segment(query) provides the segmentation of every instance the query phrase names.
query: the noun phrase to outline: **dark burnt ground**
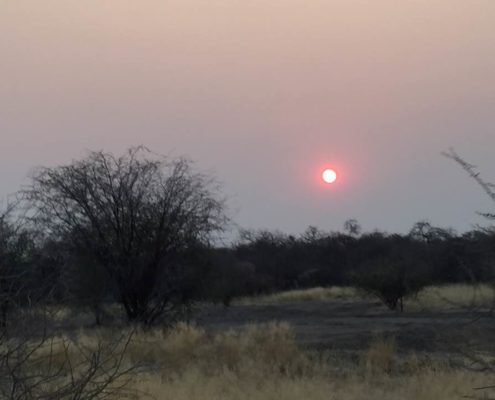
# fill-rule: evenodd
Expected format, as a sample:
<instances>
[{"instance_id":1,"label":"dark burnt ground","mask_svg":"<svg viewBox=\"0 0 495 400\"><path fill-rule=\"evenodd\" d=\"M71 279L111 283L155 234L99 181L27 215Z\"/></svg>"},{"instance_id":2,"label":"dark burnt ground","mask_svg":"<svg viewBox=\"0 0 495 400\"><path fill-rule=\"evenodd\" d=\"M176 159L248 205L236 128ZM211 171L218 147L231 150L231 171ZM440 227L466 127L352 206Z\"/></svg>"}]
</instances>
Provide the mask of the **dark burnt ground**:
<instances>
[{"instance_id":1,"label":"dark burnt ground","mask_svg":"<svg viewBox=\"0 0 495 400\"><path fill-rule=\"evenodd\" d=\"M193 319L198 325L211 332L215 332L240 328L246 325L280 321L288 322L293 328L299 341L303 346L315 349L329 349L343 351L354 351L366 349L373 338L377 336L394 336L400 352L456 352L469 346L482 351L495 351L495 317L491 317L488 312L478 313L456 310L445 312L407 312L401 313L388 310L379 303L371 301L336 301L314 301L278 304L242 305L235 305L228 308L221 306L206 306L197 311Z\"/></svg>"}]
</instances>

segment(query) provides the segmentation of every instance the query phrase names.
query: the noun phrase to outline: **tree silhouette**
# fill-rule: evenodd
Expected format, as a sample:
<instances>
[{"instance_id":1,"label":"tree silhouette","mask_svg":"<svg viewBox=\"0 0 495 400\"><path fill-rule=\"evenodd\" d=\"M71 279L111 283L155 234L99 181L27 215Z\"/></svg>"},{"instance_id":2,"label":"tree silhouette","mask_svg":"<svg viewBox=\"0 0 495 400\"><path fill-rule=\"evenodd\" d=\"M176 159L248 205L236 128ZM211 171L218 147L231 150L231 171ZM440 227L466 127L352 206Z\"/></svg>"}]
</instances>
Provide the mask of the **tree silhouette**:
<instances>
[{"instance_id":1,"label":"tree silhouette","mask_svg":"<svg viewBox=\"0 0 495 400\"><path fill-rule=\"evenodd\" d=\"M91 152L87 158L54 168L41 168L33 174L31 186L23 192L35 212L35 219L51 234L70 238L74 247L82 248L88 259L92 259L105 270L115 291L116 298L123 306L129 320L150 324L163 317L170 319L177 315L189 301L181 290L183 281L183 259L198 243L207 244L215 232L221 230L226 220L224 212L224 201L219 197L218 186L210 177L194 171L190 161L183 159L170 160L154 155L143 147L132 148L119 157L103 152Z\"/></svg>"}]
</instances>

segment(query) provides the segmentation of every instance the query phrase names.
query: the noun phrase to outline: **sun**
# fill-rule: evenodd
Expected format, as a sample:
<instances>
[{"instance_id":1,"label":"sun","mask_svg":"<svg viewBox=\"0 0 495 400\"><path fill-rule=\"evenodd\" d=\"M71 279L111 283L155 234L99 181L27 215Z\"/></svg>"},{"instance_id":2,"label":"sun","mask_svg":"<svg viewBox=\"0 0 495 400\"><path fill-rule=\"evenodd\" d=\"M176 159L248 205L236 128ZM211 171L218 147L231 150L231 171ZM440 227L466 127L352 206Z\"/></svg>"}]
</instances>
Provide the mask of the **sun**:
<instances>
[{"instance_id":1,"label":"sun","mask_svg":"<svg viewBox=\"0 0 495 400\"><path fill-rule=\"evenodd\" d=\"M332 169L325 169L322 173L322 178L325 183L330 184L334 183L337 179L337 173Z\"/></svg>"}]
</instances>

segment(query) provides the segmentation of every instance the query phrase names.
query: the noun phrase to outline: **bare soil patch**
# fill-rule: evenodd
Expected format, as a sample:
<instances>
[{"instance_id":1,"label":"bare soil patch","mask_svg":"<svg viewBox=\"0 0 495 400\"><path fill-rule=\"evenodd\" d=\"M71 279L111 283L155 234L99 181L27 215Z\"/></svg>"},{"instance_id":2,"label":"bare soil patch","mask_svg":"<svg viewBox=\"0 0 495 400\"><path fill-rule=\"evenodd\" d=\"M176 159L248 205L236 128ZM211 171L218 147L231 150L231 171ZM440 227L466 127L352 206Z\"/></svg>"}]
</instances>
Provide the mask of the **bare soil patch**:
<instances>
[{"instance_id":1,"label":"bare soil patch","mask_svg":"<svg viewBox=\"0 0 495 400\"><path fill-rule=\"evenodd\" d=\"M311 301L275 304L254 304L234 305L228 308L221 306L204 306L195 313L193 321L208 331L215 332L241 328L246 325L276 321L288 322L293 329L300 344L311 349L327 349L341 351L360 351L366 349L372 339L377 336L395 336L400 353L412 351L419 353L454 352L469 346L480 351L495 351L493 340L495 333L495 319L488 310L470 312L464 309L453 309L445 311L407 311L403 313L390 311L380 303L372 300L336 300L327 301Z\"/></svg>"}]
</instances>

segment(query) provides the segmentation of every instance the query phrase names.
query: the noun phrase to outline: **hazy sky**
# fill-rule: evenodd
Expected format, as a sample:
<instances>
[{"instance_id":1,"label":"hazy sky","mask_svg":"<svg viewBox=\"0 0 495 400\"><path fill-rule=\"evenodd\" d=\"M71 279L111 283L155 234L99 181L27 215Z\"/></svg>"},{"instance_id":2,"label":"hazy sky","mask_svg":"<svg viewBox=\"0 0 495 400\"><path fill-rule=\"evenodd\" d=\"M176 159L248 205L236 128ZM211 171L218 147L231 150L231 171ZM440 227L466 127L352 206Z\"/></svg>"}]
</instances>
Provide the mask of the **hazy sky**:
<instances>
[{"instance_id":1,"label":"hazy sky","mask_svg":"<svg viewBox=\"0 0 495 400\"><path fill-rule=\"evenodd\" d=\"M357 218L366 230L379 229L404 232L420 219L462 230L484 221L474 213L495 208L477 186L456 165L439 154L451 146L482 170L486 178L495 180L495 0L173 0L0 0L0 198L18 189L33 166L61 164L84 155L87 149L121 152L129 146L143 144L159 153L190 156L202 170L213 171L223 185L234 221L243 227L279 229L288 232L301 232L310 224L328 230L340 230L346 218ZM327 188L317 180L319 170L328 163L340 171L339 183Z\"/></svg>"}]
</instances>

